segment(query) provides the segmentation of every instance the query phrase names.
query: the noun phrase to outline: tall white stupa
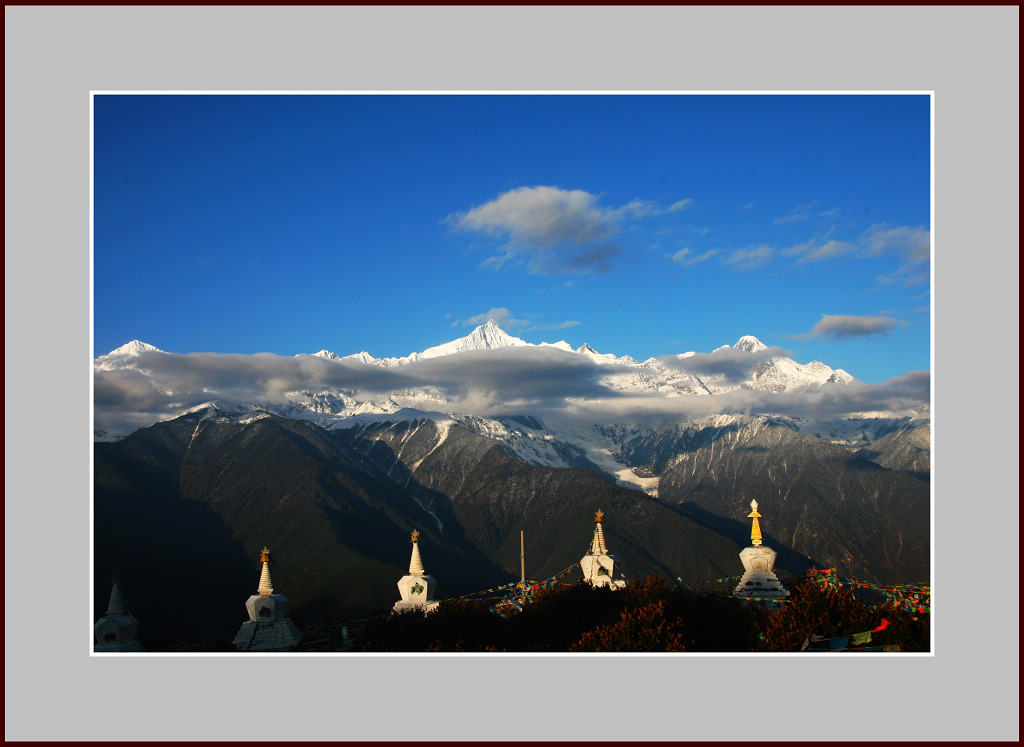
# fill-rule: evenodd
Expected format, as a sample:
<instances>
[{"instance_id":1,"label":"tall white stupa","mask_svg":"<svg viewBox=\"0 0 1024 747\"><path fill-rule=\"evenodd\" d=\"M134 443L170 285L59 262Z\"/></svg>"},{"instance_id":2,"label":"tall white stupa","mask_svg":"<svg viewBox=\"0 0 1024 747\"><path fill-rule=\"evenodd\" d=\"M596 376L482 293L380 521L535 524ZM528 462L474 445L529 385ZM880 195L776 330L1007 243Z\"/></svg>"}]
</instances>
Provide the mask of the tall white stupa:
<instances>
[{"instance_id":1,"label":"tall white stupa","mask_svg":"<svg viewBox=\"0 0 1024 747\"><path fill-rule=\"evenodd\" d=\"M626 582L621 577L615 578L615 568L616 558L607 552L603 531L604 512L599 509L595 516L595 527L591 546L586 555L581 559L580 564L585 580L593 586L607 586L613 589L625 588Z\"/></svg>"},{"instance_id":2,"label":"tall white stupa","mask_svg":"<svg viewBox=\"0 0 1024 747\"><path fill-rule=\"evenodd\" d=\"M136 639L138 621L131 613L121 587L119 574L115 571L112 580L112 591L104 617L97 621L94 626L94 652L125 652L142 651L141 645Z\"/></svg>"},{"instance_id":3,"label":"tall white stupa","mask_svg":"<svg viewBox=\"0 0 1024 747\"><path fill-rule=\"evenodd\" d=\"M243 623L233 642L240 651L283 651L296 649L303 636L290 618L286 617L287 599L284 594L274 593L270 573L271 554L265 546L261 553L262 570L256 594L249 597L245 604L250 619Z\"/></svg>"},{"instance_id":4,"label":"tall white stupa","mask_svg":"<svg viewBox=\"0 0 1024 747\"><path fill-rule=\"evenodd\" d=\"M751 541L753 545L743 549L739 554L745 571L734 591L734 596L745 598L785 599L791 594L782 584L773 572L777 552L762 544L762 536L759 523L761 516L757 510L758 505L756 500L752 500L750 504L752 510L748 517L752 519Z\"/></svg>"},{"instance_id":5,"label":"tall white stupa","mask_svg":"<svg viewBox=\"0 0 1024 747\"><path fill-rule=\"evenodd\" d=\"M413 609L421 609L425 611L430 611L438 606L439 601L432 599L437 584L436 580L424 570L418 545L419 537L419 530L413 530L411 537L412 547L409 572L398 581L398 586L401 598L393 607L394 611L407 611Z\"/></svg>"}]
</instances>

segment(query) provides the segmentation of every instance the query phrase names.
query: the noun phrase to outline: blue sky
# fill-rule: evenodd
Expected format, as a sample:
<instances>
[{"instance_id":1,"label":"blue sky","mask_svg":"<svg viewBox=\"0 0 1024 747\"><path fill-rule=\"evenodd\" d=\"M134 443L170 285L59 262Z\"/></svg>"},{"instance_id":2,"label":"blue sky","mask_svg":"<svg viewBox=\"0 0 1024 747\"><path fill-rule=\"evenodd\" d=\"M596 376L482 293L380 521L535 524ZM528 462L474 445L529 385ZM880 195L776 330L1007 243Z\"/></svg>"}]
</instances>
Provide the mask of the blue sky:
<instances>
[{"instance_id":1,"label":"blue sky","mask_svg":"<svg viewBox=\"0 0 1024 747\"><path fill-rule=\"evenodd\" d=\"M922 95L589 95L386 95L263 96L97 95L94 99L94 343L97 356L136 338L171 352L307 354L325 348L343 355L364 350L378 357L401 356L462 336L492 315L511 333L530 342L563 340L638 359L693 350L705 353L749 333L805 362L815 358L871 384L930 366L930 99Z\"/></svg>"}]
</instances>

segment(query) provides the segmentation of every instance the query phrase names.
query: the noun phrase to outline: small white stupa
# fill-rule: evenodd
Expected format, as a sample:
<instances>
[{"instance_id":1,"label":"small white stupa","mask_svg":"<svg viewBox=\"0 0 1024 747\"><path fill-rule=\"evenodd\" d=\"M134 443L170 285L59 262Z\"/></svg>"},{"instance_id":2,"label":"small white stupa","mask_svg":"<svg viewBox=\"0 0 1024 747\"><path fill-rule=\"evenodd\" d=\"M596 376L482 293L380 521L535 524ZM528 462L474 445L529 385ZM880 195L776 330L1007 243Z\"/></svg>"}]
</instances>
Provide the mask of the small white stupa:
<instances>
[{"instance_id":1,"label":"small white stupa","mask_svg":"<svg viewBox=\"0 0 1024 747\"><path fill-rule=\"evenodd\" d=\"M419 535L418 530L414 530L411 535L412 549L408 574L400 579L397 584L402 599L394 604L393 610L399 612L414 609L421 609L426 612L438 607L439 601L432 599L437 583L433 577L425 572L421 558L418 545Z\"/></svg>"},{"instance_id":2,"label":"small white stupa","mask_svg":"<svg viewBox=\"0 0 1024 747\"><path fill-rule=\"evenodd\" d=\"M595 527L591 547L585 556L581 559L580 564L585 580L593 586L607 586L613 589L625 588L626 582L621 577L615 578L615 568L616 558L608 553L605 543L603 531L604 512L599 509L595 516Z\"/></svg>"},{"instance_id":3,"label":"small white stupa","mask_svg":"<svg viewBox=\"0 0 1024 747\"><path fill-rule=\"evenodd\" d=\"M249 597L245 604L250 620L242 624L233 642L240 651L283 651L297 648L302 636L291 619L286 617L287 599L282 593L275 594L272 586L270 572L271 554L266 546L261 553L262 569L257 593Z\"/></svg>"},{"instance_id":4,"label":"small white stupa","mask_svg":"<svg viewBox=\"0 0 1024 747\"><path fill-rule=\"evenodd\" d=\"M773 572L777 553L770 548L762 545L762 536L759 524L760 515L757 510L758 505L755 499L750 504L752 510L748 517L753 519L751 534L752 546L743 549L739 554L745 571L734 591L734 596L748 598L783 599L788 597L790 593L782 584Z\"/></svg>"},{"instance_id":5,"label":"small white stupa","mask_svg":"<svg viewBox=\"0 0 1024 747\"><path fill-rule=\"evenodd\" d=\"M115 571L112 580L112 589L106 613L94 626L94 652L123 652L142 651L141 645L136 639L138 621L130 612L121 587L119 574Z\"/></svg>"}]
</instances>

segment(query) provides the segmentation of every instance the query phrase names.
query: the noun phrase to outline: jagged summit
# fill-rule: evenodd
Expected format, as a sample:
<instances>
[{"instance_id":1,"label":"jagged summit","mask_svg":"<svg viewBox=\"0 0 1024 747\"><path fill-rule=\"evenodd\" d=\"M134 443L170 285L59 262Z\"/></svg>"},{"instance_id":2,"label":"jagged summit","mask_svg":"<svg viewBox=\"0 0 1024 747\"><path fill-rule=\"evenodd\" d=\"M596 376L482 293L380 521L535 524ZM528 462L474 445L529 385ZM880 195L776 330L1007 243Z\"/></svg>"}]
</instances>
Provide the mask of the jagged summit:
<instances>
[{"instance_id":1,"label":"jagged summit","mask_svg":"<svg viewBox=\"0 0 1024 747\"><path fill-rule=\"evenodd\" d=\"M371 364L379 362L375 357L365 351L360 352L355 354L347 355L339 360L358 361L367 364Z\"/></svg>"},{"instance_id":2,"label":"jagged summit","mask_svg":"<svg viewBox=\"0 0 1024 747\"><path fill-rule=\"evenodd\" d=\"M753 336L749 335L745 335L738 340L733 347L742 350L753 353L766 350L768 346L764 345L760 340Z\"/></svg>"},{"instance_id":3,"label":"jagged summit","mask_svg":"<svg viewBox=\"0 0 1024 747\"><path fill-rule=\"evenodd\" d=\"M515 346L526 346L530 344L505 332L494 319L489 319L485 324L478 327L466 336L441 345L429 348L418 354L418 358L430 358L448 355L469 350L478 350L504 348Z\"/></svg>"},{"instance_id":4,"label":"jagged summit","mask_svg":"<svg viewBox=\"0 0 1024 747\"><path fill-rule=\"evenodd\" d=\"M109 356L136 356L144 352L148 352L152 351L159 352L163 352L154 346L138 340L134 340L119 347L107 354Z\"/></svg>"},{"instance_id":5,"label":"jagged summit","mask_svg":"<svg viewBox=\"0 0 1024 747\"><path fill-rule=\"evenodd\" d=\"M429 348L421 352L414 352L402 358L377 358L365 351L350 355L340 356L333 352L325 349L313 354L313 356L335 361L349 361L388 367L405 365L423 359L434 358L471 350L497 349L518 346L531 346L531 344L507 334L494 319L489 319L486 323L477 327L467 336ZM564 343L559 343L559 347L569 347Z\"/></svg>"},{"instance_id":6,"label":"jagged summit","mask_svg":"<svg viewBox=\"0 0 1024 747\"><path fill-rule=\"evenodd\" d=\"M843 369L835 369L831 375L827 380L828 383L835 383L848 384L855 381L854 377Z\"/></svg>"},{"instance_id":7,"label":"jagged summit","mask_svg":"<svg viewBox=\"0 0 1024 747\"><path fill-rule=\"evenodd\" d=\"M593 355L597 355L599 353L587 343L584 343L583 345L576 349L576 352L581 353L588 353Z\"/></svg>"},{"instance_id":8,"label":"jagged summit","mask_svg":"<svg viewBox=\"0 0 1024 747\"><path fill-rule=\"evenodd\" d=\"M224 408L215 400L211 400L206 402L193 406L185 410L182 414L187 414L202 413L206 417L217 415L225 412Z\"/></svg>"},{"instance_id":9,"label":"jagged summit","mask_svg":"<svg viewBox=\"0 0 1024 747\"><path fill-rule=\"evenodd\" d=\"M113 350L108 354L97 357L94 362L95 368L102 370L117 368L134 367L135 360L144 353L152 352L161 353L165 352L154 346L138 340L134 340Z\"/></svg>"}]
</instances>

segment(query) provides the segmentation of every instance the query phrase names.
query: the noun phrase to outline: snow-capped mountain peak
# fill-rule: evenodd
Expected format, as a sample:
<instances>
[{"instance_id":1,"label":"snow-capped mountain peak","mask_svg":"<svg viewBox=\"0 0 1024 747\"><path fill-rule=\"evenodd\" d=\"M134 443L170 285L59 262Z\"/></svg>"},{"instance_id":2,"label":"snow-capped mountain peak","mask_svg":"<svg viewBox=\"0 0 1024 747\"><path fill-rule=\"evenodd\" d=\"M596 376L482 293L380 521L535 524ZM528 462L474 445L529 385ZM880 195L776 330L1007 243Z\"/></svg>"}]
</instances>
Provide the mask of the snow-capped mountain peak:
<instances>
[{"instance_id":1,"label":"snow-capped mountain peak","mask_svg":"<svg viewBox=\"0 0 1024 747\"><path fill-rule=\"evenodd\" d=\"M753 353L768 349L766 348L768 347L755 337L750 335L745 335L738 340L733 347L748 352Z\"/></svg>"},{"instance_id":2,"label":"snow-capped mountain peak","mask_svg":"<svg viewBox=\"0 0 1024 747\"><path fill-rule=\"evenodd\" d=\"M113 350L108 354L97 357L94 362L94 368L101 370L108 370L116 368L122 368L133 367L137 358L144 353L154 352L159 353L166 352L139 340L134 340Z\"/></svg>"},{"instance_id":3,"label":"snow-capped mountain peak","mask_svg":"<svg viewBox=\"0 0 1024 747\"><path fill-rule=\"evenodd\" d=\"M503 348L517 346L527 346L531 344L505 333L494 319L490 319L483 325L479 326L466 336L425 350L418 354L418 358L431 358L443 356L468 350L479 350Z\"/></svg>"},{"instance_id":4,"label":"snow-capped mountain peak","mask_svg":"<svg viewBox=\"0 0 1024 747\"><path fill-rule=\"evenodd\" d=\"M107 354L111 356L115 355L125 357L136 356L144 352L148 352L152 351L159 352L164 352L153 346L139 340L134 340L119 347Z\"/></svg>"},{"instance_id":5,"label":"snow-capped mountain peak","mask_svg":"<svg viewBox=\"0 0 1024 747\"><path fill-rule=\"evenodd\" d=\"M843 369L834 369L831 375L827 380L828 383L833 383L848 384L855 381L854 377Z\"/></svg>"},{"instance_id":6,"label":"snow-capped mountain peak","mask_svg":"<svg viewBox=\"0 0 1024 747\"><path fill-rule=\"evenodd\" d=\"M378 359L365 351L362 351L358 353L344 356L341 360L354 361L358 361L365 364L370 364L379 363Z\"/></svg>"}]
</instances>

